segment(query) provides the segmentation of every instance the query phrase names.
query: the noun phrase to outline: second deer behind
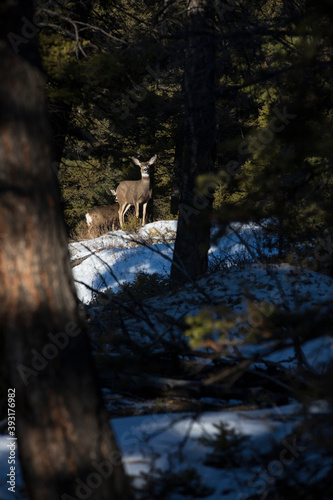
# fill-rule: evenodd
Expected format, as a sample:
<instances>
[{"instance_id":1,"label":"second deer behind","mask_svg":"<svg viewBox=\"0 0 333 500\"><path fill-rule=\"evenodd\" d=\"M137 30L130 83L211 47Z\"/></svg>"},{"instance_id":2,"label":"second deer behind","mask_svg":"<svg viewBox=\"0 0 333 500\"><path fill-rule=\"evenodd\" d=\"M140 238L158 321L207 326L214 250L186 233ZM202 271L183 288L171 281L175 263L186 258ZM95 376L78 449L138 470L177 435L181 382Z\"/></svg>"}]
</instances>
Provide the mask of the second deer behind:
<instances>
[{"instance_id":1,"label":"second deer behind","mask_svg":"<svg viewBox=\"0 0 333 500\"><path fill-rule=\"evenodd\" d=\"M147 204L152 195L152 191L150 183L150 167L156 161L157 155L155 155L147 162L140 162L137 158L132 158L133 162L141 168L141 180L131 181L123 181L117 186L116 195L119 206L119 220L121 228L123 227L125 214L132 205L135 207L136 217L139 218L139 208L141 204L143 207L143 212L142 225L145 226L145 220Z\"/></svg>"}]
</instances>

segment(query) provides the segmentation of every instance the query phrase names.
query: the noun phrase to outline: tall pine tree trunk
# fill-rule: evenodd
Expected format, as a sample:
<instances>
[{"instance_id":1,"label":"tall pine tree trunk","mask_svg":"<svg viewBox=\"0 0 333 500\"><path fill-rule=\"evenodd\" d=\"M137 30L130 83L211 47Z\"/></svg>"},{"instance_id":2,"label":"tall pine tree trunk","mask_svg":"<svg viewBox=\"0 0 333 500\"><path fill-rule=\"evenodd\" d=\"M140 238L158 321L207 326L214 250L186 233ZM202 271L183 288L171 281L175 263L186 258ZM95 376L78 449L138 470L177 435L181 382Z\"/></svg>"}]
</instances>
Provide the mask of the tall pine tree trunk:
<instances>
[{"instance_id":1,"label":"tall pine tree trunk","mask_svg":"<svg viewBox=\"0 0 333 500\"><path fill-rule=\"evenodd\" d=\"M170 202L170 211L172 215L177 215L179 208L181 191L182 179L183 149L184 151L184 135L183 124L178 126L178 127L174 161L173 169L172 184Z\"/></svg>"},{"instance_id":2,"label":"tall pine tree trunk","mask_svg":"<svg viewBox=\"0 0 333 500\"><path fill-rule=\"evenodd\" d=\"M188 0L188 45L185 70L185 139L183 161L181 199L179 212L178 227L171 273L171 278L174 283L180 283L199 278L208 270L208 252L210 245L210 219L212 204L212 196L208 193L201 195L196 185L197 176L214 171L215 141L215 83L214 11L213 2L209 0Z\"/></svg>"},{"instance_id":3,"label":"tall pine tree trunk","mask_svg":"<svg viewBox=\"0 0 333 500\"><path fill-rule=\"evenodd\" d=\"M15 391L16 409L16 430L23 474L31 500L53 500L79 498L110 500L132 498L119 453L102 401L87 335L79 317L75 292L67 250L67 243L56 182L51 166L50 128L47 120L44 90L34 38L21 44L19 54L14 52L7 35L8 31L22 36L23 17L33 20L32 0L15 1L7 0L0 7L0 270L0 338L4 349L5 371L9 387Z\"/></svg>"}]
</instances>

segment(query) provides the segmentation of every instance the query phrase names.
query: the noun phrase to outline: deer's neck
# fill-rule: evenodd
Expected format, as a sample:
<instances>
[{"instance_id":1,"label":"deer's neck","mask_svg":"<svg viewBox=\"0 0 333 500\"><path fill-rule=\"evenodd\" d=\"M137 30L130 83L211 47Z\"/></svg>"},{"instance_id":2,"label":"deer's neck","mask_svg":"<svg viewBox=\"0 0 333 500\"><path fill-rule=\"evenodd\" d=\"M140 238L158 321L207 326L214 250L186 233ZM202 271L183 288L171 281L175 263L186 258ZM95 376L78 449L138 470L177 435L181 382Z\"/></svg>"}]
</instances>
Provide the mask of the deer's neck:
<instances>
[{"instance_id":1,"label":"deer's neck","mask_svg":"<svg viewBox=\"0 0 333 500\"><path fill-rule=\"evenodd\" d=\"M150 185L150 176L148 175L144 175L141 177L141 181L142 183L146 188L146 185L149 189Z\"/></svg>"}]
</instances>

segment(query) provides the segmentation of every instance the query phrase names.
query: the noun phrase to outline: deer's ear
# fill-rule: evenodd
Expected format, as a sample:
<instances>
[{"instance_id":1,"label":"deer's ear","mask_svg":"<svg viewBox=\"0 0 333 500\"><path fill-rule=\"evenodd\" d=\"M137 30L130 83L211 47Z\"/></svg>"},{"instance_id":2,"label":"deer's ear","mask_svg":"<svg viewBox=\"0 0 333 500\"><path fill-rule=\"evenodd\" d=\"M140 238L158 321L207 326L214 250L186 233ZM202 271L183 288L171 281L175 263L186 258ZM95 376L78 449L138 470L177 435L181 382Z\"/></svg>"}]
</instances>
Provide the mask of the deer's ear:
<instances>
[{"instance_id":1,"label":"deer's ear","mask_svg":"<svg viewBox=\"0 0 333 500\"><path fill-rule=\"evenodd\" d=\"M149 161L149 163L148 161L149 165L151 165L156 161L157 157L156 153Z\"/></svg>"},{"instance_id":2,"label":"deer's ear","mask_svg":"<svg viewBox=\"0 0 333 500\"><path fill-rule=\"evenodd\" d=\"M133 163L139 166L141 166L141 164L139 160L133 157L132 158Z\"/></svg>"}]
</instances>

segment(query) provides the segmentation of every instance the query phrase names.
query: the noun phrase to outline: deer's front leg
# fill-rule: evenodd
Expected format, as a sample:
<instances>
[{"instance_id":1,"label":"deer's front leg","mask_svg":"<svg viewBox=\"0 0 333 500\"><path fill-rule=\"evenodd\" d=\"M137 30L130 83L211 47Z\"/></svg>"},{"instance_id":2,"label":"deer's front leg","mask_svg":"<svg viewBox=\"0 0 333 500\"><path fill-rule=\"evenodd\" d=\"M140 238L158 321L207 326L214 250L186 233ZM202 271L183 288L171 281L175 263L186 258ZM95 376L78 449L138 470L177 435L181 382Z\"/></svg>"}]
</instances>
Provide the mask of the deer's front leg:
<instances>
[{"instance_id":1,"label":"deer's front leg","mask_svg":"<svg viewBox=\"0 0 333 500\"><path fill-rule=\"evenodd\" d=\"M145 219L146 213L147 203L144 203L143 206L143 215L142 224L144 227L145 223Z\"/></svg>"}]
</instances>

